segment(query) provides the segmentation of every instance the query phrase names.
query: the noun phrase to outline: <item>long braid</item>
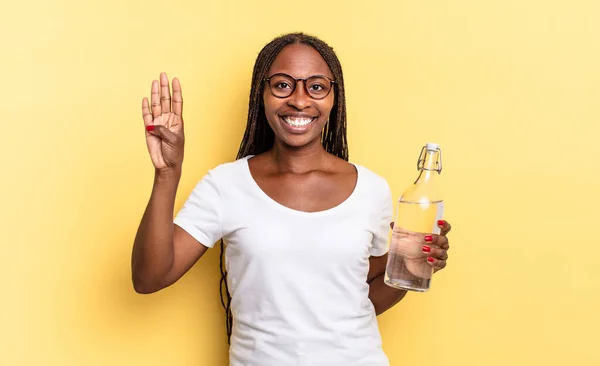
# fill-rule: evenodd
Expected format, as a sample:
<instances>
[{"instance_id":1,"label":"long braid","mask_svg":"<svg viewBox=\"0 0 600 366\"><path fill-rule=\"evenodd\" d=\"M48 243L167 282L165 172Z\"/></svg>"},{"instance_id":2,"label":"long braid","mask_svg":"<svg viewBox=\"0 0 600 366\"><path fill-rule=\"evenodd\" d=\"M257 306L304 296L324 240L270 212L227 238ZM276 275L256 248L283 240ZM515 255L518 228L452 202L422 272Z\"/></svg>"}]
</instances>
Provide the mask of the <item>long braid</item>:
<instances>
[{"instance_id":1,"label":"long braid","mask_svg":"<svg viewBox=\"0 0 600 366\"><path fill-rule=\"evenodd\" d=\"M249 155L257 155L271 149L274 143L274 134L267 121L262 100L263 89L264 85L263 81L267 76L268 70L277 56L285 46L292 44L305 44L311 46L317 50L325 60L332 72L334 77L335 104L328 121L323 128L322 143L326 151L346 161L349 160L346 123L346 105L344 83L341 64L333 49L323 41L315 37L300 33L291 33L274 39L261 50L254 65L249 101L247 124L236 158L240 159ZM230 342L233 324L233 316L231 312L231 299L227 282L227 272L224 266L224 256L225 246L222 239L220 243L221 253L220 265L221 271L221 281L220 286L221 302L225 310L228 342ZM225 292L226 303L224 299Z\"/></svg>"},{"instance_id":2,"label":"long braid","mask_svg":"<svg viewBox=\"0 0 600 366\"><path fill-rule=\"evenodd\" d=\"M230 308L231 304L231 298L227 282L227 273L223 264L224 256L224 242L221 238L220 245L221 250L220 257L220 267L221 273L220 290L221 302L226 314L226 323L228 339L228 343L230 342L230 338L232 330L232 323L233 319ZM224 292L227 300L227 303L224 302L223 296Z\"/></svg>"}]
</instances>

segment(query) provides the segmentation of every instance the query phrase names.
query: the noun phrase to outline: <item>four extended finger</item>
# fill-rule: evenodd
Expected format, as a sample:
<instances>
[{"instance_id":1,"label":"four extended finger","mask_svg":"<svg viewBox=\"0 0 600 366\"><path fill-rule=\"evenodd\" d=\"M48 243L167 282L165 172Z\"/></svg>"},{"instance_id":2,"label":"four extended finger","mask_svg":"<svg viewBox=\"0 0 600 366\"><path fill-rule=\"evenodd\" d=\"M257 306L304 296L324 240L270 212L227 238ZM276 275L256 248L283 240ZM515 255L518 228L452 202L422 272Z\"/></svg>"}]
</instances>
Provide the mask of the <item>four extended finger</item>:
<instances>
[{"instance_id":1,"label":"four extended finger","mask_svg":"<svg viewBox=\"0 0 600 366\"><path fill-rule=\"evenodd\" d=\"M142 105L142 115L145 127L153 124L153 119L152 114L150 110L149 103L147 98L143 98Z\"/></svg>"},{"instance_id":2,"label":"four extended finger","mask_svg":"<svg viewBox=\"0 0 600 366\"><path fill-rule=\"evenodd\" d=\"M160 102L162 110L162 113L171 113L171 96L170 92L169 81L166 73L160 73Z\"/></svg>"},{"instance_id":3,"label":"four extended finger","mask_svg":"<svg viewBox=\"0 0 600 366\"><path fill-rule=\"evenodd\" d=\"M161 116L162 111L161 108L160 97L159 84L157 80L152 81L151 94L151 109L153 118L155 119Z\"/></svg>"},{"instance_id":4,"label":"four extended finger","mask_svg":"<svg viewBox=\"0 0 600 366\"><path fill-rule=\"evenodd\" d=\"M178 78L174 78L173 81L173 98L172 103L173 111L177 116L181 117L182 115L183 104L182 91L180 82Z\"/></svg>"}]
</instances>

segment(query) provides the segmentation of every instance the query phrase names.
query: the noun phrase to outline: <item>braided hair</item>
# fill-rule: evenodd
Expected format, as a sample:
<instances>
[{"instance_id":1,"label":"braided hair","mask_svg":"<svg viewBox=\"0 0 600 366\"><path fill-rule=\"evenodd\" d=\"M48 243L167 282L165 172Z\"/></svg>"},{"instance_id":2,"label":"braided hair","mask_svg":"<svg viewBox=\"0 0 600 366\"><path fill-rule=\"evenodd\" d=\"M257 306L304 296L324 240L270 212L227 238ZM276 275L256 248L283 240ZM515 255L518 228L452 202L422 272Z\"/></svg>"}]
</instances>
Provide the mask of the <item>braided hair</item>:
<instances>
[{"instance_id":1,"label":"braided hair","mask_svg":"<svg viewBox=\"0 0 600 366\"><path fill-rule=\"evenodd\" d=\"M276 38L267 44L260 52L255 62L249 99L249 108L246 129L237 154L237 159L252 155L257 155L267 151L274 146L274 133L267 121L262 100L262 96L264 84L263 80L267 77L268 70L277 56L285 46L292 44L304 44L312 47L318 51L332 71L335 81L334 87L335 101L328 120L324 127L322 134L322 145L327 152L348 162L348 151L346 125L346 105L343 75L340 61L331 47L323 41L315 37L301 33L290 33ZM221 280L220 284L221 302L225 310L228 340L229 344L232 332L233 318L230 307L231 299L227 282L227 273L224 267L224 242L222 238L220 242L221 253L220 258Z\"/></svg>"}]
</instances>

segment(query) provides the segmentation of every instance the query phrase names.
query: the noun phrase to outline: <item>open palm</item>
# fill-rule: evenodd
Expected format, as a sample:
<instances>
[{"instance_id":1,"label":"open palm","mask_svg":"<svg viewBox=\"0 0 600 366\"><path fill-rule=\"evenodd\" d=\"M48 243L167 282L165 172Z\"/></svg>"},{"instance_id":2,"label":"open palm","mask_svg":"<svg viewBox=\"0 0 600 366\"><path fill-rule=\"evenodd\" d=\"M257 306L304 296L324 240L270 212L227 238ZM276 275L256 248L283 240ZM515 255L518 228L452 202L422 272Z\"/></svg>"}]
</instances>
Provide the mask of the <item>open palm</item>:
<instances>
[{"instance_id":1,"label":"open palm","mask_svg":"<svg viewBox=\"0 0 600 366\"><path fill-rule=\"evenodd\" d=\"M144 124L146 128L146 141L151 160L156 170L176 169L180 169L183 161L184 145L184 136L182 112L183 106L181 87L179 80L176 78L173 79L173 95L171 99L169 81L166 73L160 73L160 81L154 80L151 87L151 105L147 98L143 98L142 105L142 112Z\"/></svg>"}]
</instances>

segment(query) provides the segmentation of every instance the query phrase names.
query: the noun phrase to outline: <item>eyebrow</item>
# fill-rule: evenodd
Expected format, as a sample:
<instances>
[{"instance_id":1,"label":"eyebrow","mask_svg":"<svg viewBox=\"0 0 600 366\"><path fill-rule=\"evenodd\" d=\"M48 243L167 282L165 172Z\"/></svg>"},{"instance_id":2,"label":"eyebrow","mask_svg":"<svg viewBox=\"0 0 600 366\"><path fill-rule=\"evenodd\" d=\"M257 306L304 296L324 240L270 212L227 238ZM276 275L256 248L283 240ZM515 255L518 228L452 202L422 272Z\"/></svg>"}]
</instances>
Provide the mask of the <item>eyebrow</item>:
<instances>
[{"instance_id":1,"label":"eyebrow","mask_svg":"<svg viewBox=\"0 0 600 366\"><path fill-rule=\"evenodd\" d=\"M295 79L305 79L316 76L323 76L328 78L332 80L336 80L334 76L330 76L326 74L322 73L318 73L309 75L303 78L299 78L291 74L292 73L284 72L281 71L279 72L268 73L265 77L265 78L269 78L275 75L280 74L284 74L291 77Z\"/></svg>"}]
</instances>

